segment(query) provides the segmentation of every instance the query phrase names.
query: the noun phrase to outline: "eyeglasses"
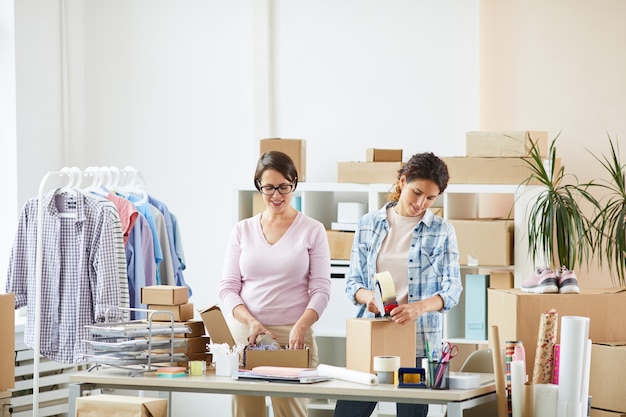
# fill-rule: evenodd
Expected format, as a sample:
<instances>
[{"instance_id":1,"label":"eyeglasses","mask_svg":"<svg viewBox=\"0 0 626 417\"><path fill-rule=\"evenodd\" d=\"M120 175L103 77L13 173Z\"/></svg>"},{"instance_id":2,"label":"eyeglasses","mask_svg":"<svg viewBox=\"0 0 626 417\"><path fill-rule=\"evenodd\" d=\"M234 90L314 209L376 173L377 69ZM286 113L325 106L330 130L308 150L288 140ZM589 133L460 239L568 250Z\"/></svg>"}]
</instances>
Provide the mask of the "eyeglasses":
<instances>
[{"instance_id":1,"label":"eyeglasses","mask_svg":"<svg viewBox=\"0 0 626 417\"><path fill-rule=\"evenodd\" d=\"M284 195L289 194L293 189L293 184L282 184L276 187L268 185L259 187L262 194L269 196L272 196L278 190L279 194Z\"/></svg>"}]
</instances>

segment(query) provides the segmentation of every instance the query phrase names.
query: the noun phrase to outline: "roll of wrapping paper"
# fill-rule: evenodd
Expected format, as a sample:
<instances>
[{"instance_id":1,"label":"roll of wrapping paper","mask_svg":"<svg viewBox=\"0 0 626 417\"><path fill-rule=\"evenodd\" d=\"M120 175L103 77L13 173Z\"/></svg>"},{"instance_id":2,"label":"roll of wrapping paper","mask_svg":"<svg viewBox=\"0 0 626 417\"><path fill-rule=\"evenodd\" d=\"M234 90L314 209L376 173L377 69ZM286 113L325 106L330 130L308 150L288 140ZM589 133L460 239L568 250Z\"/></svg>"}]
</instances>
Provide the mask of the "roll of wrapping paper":
<instances>
[{"instance_id":1,"label":"roll of wrapping paper","mask_svg":"<svg viewBox=\"0 0 626 417\"><path fill-rule=\"evenodd\" d=\"M540 319L532 380L533 384L548 384L553 382L553 373L555 357L554 356L554 350L557 338L558 326L558 313L556 309L552 309L547 312L542 313Z\"/></svg>"},{"instance_id":2,"label":"roll of wrapping paper","mask_svg":"<svg viewBox=\"0 0 626 417\"><path fill-rule=\"evenodd\" d=\"M511 374L511 364L515 352L515 348L519 346L523 346L523 343L520 341L505 341L505 369L507 401L508 416L512 416L512 411Z\"/></svg>"},{"instance_id":3,"label":"roll of wrapping paper","mask_svg":"<svg viewBox=\"0 0 626 417\"><path fill-rule=\"evenodd\" d=\"M344 367L340 367L324 364L319 364L317 368L320 375L329 376L341 380L367 385L378 385L378 379L377 375L348 369Z\"/></svg>"},{"instance_id":4,"label":"roll of wrapping paper","mask_svg":"<svg viewBox=\"0 0 626 417\"><path fill-rule=\"evenodd\" d=\"M495 377L496 393L496 400L498 413L498 417L507 417L508 413L507 406L506 389L504 365L502 359L500 341L499 330L498 326L492 325L490 328L490 336L493 353L493 360Z\"/></svg>"}]
</instances>

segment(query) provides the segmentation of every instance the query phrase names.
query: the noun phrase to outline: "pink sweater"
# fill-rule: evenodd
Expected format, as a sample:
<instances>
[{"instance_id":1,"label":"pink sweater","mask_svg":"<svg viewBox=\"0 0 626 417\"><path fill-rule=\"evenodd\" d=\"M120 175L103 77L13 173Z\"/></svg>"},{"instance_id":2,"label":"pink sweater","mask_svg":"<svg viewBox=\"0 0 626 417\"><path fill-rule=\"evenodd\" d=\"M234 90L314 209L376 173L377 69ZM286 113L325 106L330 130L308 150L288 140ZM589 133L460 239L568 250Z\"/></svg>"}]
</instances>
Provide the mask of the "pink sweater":
<instances>
[{"instance_id":1,"label":"pink sweater","mask_svg":"<svg viewBox=\"0 0 626 417\"><path fill-rule=\"evenodd\" d=\"M323 224L299 212L292 224L279 241L272 245L267 242L262 232L260 221L260 214L237 223L232 232L228 244L219 294L223 311L230 313L238 304L245 304L250 313L264 325L279 325L295 323L306 309L314 309L320 317L327 306L330 295L330 252L326 233Z\"/></svg>"}]
</instances>

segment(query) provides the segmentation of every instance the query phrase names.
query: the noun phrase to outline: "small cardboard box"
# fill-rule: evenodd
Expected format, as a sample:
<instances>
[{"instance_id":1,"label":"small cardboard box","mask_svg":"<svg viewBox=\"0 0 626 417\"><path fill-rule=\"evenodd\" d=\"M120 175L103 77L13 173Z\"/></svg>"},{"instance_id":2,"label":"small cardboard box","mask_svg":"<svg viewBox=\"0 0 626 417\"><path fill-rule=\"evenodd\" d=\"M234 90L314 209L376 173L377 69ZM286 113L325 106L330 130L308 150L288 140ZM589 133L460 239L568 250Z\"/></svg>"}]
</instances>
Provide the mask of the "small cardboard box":
<instances>
[{"instance_id":1,"label":"small cardboard box","mask_svg":"<svg viewBox=\"0 0 626 417\"><path fill-rule=\"evenodd\" d=\"M353 370L370 373L375 373L373 366L373 356L400 356L400 367L415 367L416 353L416 333L415 320L409 324L401 325L387 319L349 318L346 322L346 367Z\"/></svg>"},{"instance_id":2,"label":"small cardboard box","mask_svg":"<svg viewBox=\"0 0 626 417\"><path fill-rule=\"evenodd\" d=\"M604 341L609 342L626 340L626 327L621 319L626 315L626 292L624 288L607 288L605 289L581 289L581 294L539 294L525 293L518 289L488 289L488 319L489 325L497 325L499 329L500 345L504 347L507 340L518 340L524 343L526 354L527 374L532 377L541 314L553 308L559 313L559 323L562 316L581 316L590 318L589 338L593 341Z\"/></svg>"},{"instance_id":3,"label":"small cardboard box","mask_svg":"<svg viewBox=\"0 0 626 417\"><path fill-rule=\"evenodd\" d=\"M4 391L15 387L15 370L14 366L15 352L15 307L14 294L11 293L7 294L0 294L0 317L3 317L0 321L0 337L3 341L0 345L0 391Z\"/></svg>"},{"instance_id":4,"label":"small cardboard box","mask_svg":"<svg viewBox=\"0 0 626 417\"><path fill-rule=\"evenodd\" d=\"M491 270L489 273L490 277L489 282L489 288L500 289L507 289L514 288L514 275L512 271L506 270Z\"/></svg>"},{"instance_id":5,"label":"small cardboard box","mask_svg":"<svg viewBox=\"0 0 626 417\"><path fill-rule=\"evenodd\" d=\"M403 149L388 149L370 148L366 148L366 162L401 162L403 155Z\"/></svg>"},{"instance_id":6,"label":"small cardboard box","mask_svg":"<svg viewBox=\"0 0 626 417\"><path fill-rule=\"evenodd\" d=\"M500 266L505 266L512 265L514 261L513 252L514 224L512 220L492 219L480 219L458 220L448 220L455 228L459 251L459 261L461 265Z\"/></svg>"},{"instance_id":7,"label":"small cardboard box","mask_svg":"<svg viewBox=\"0 0 626 417\"><path fill-rule=\"evenodd\" d=\"M174 338L195 338L205 335L205 330L204 323L200 320L191 320L193 321L188 321L182 322L192 331L189 333L178 333L174 334ZM156 335L152 338L166 339L170 339L171 335Z\"/></svg>"},{"instance_id":8,"label":"small cardboard box","mask_svg":"<svg viewBox=\"0 0 626 417\"><path fill-rule=\"evenodd\" d=\"M291 157L296 167L298 174L298 182L306 182L306 141L302 139L269 138L260 140L260 154L274 150L283 152Z\"/></svg>"},{"instance_id":9,"label":"small cardboard box","mask_svg":"<svg viewBox=\"0 0 626 417\"><path fill-rule=\"evenodd\" d=\"M545 131L472 131L466 133L466 155L469 157L520 157L529 156L529 151L533 143L537 145L541 156L545 158L548 152L548 133Z\"/></svg>"},{"instance_id":10,"label":"small cardboard box","mask_svg":"<svg viewBox=\"0 0 626 417\"><path fill-rule=\"evenodd\" d=\"M188 296L189 292L188 287L184 286L162 285L145 286L141 288L141 303L148 305L180 305L188 302Z\"/></svg>"},{"instance_id":11,"label":"small cardboard box","mask_svg":"<svg viewBox=\"0 0 626 417\"><path fill-rule=\"evenodd\" d=\"M403 162L338 162L338 183L356 183L371 184L375 183L392 184L396 182L398 177L398 170L403 166Z\"/></svg>"},{"instance_id":12,"label":"small cardboard box","mask_svg":"<svg viewBox=\"0 0 626 417\"><path fill-rule=\"evenodd\" d=\"M623 377L626 373L626 339L621 342L596 342L592 344L589 389L589 393L592 397L592 405L597 408L619 412L626 413L626 396L624 396Z\"/></svg>"},{"instance_id":13,"label":"small cardboard box","mask_svg":"<svg viewBox=\"0 0 626 417\"><path fill-rule=\"evenodd\" d=\"M184 303L186 304L174 305L159 305L149 304L147 309L151 310L168 311L174 314L173 320L176 322L184 322L192 320L194 317L194 309L192 303ZM164 313L153 313L151 317L153 321L170 321L172 317L170 314Z\"/></svg>"},{"instance_id":14,"label":"small cardboard box","mask_svg":"<svg viewBox=\"0 0 626 417\"><path fill-rule=\"evenodd\" d=\"M244 369L251 369L257 366L277 366L307 368L309 367L309 349L288 350L284 349L280 350L250 350L246 349L244 352ZM221 344L225 343L232 347L236 344L219 306L213 305L202 310L200 314L205 325L207 331L213 343Z\"/></svg>"},{"instance_id":15,"label":"small cardboard box","mask_svg":"<svg viewBox=\"0 0 626 417\"><path fill-rule=\"evenodd\" d=\"M330 249L330 253L331 259L335 259L348 260L350 259L351 250L354 239L355 233L353 232L343 231L327 230L328 241Z\"/></svg>"},{"instance_id":16,"label":"small cardboard box","mask_svg":"<svg viewBox=\"0 0 626 417\"><path fill-rule=\"evenodd\" d=\"M524 183L527 178L531 175L532 171L524 160L528 160L530 158L495 158L473 157L443 157L442 160L447 164L450 177L450 184L511 184L518 185ZM560 170L561 163L560 158L556 158L556 171ZM528 185L535 185L540 184L536 181L531 181ZM548 165L548 160L544 160L544 165Z\"/></svg>"},{"instance_id":17,"label":"small cardboard box","mask_svg":"<svg viewBox=\"0 0 626 417\"><path fill-rule=\"evenodd\" d=\"M113 417L117 416L132 417L167 417L168 408L166 399L146 397L139 397L118 395L103 394L76 398L76 417Z\"/></svg>"}]
</instances>

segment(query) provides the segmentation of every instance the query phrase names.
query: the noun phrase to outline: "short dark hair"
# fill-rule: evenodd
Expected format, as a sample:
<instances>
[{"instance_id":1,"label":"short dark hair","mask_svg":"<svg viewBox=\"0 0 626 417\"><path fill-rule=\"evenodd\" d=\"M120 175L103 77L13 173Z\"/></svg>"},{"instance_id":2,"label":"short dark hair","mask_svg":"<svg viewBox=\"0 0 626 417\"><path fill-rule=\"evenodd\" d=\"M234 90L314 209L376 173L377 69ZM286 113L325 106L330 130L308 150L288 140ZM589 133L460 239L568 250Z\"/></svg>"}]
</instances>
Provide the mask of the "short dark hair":
<instances>
[{"instance_id":1,"label":"short dark hair","mask_svg":"<svg viewBox=\"0 0 626 417\"><path fill-rule=\"evenodd\" d=\"M298 174L295 164L289 155L279 151L268 151L261 155L258 161L254 177L254 184L256 189L260 192L260 183L262 175L267 169L272 169L280 173L289 181L293 184L293 190L295 190L297 186Z\"/></svg>"},{"instance_id":2,"label":"short dark hair","mask_svg":"<svg viewBox=\"0 0 626 417\"><path fill-rule=\"evenodd\" d=\"M387 198L390 201L398 201L400 193L399 180L404 174L407 183L419 179L424 179L433 181L439 188L440 194L444 192L447 187L449 179L449 174L447 166L445 162L431 152L417 153L410 158L403 167L398 170L397 182L390 192Z\"/></svg>"}]
</instances>

